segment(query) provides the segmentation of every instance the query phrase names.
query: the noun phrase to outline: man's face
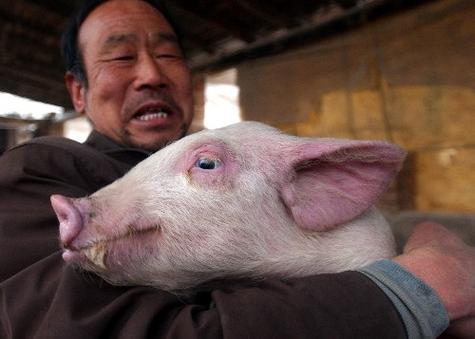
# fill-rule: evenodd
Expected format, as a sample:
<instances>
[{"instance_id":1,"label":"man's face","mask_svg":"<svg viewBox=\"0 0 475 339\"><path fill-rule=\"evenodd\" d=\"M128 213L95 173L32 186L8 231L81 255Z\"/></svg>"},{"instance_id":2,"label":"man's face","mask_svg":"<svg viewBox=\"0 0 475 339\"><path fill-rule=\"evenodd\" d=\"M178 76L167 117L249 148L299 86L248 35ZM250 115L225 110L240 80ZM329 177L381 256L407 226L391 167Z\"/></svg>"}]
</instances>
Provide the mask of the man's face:
<instances>
[{"instance_id":1,"label":"man's face","mask_svg":"<svg viewBox=\"0 0 475 339\"><path fill-rule=\"evenodd\" d=\"M191 123L193 107L191 77L173 30L160 12L143 1L119 0L111 0L97 7L86 19L80 27L78 42L87 76L87 84L80 83L70 75L69 85L67 76L66 81L77 110L85 112L91 120L95 129L121 144L152 150L157 150L169 142L183 136Z\"/></svg>"}]
</instances>

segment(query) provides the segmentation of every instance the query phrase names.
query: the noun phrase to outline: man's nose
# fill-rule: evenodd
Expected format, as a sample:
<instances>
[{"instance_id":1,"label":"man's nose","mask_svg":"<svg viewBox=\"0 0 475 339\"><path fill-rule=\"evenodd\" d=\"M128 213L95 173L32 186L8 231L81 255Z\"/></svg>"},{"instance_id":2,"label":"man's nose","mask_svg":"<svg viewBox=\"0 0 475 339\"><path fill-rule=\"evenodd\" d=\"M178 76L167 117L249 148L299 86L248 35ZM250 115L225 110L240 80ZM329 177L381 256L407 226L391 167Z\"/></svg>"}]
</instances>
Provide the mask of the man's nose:
<instances>
[{"instance_id":1,"label":"man's nose","mask_svg":"<svg viewBox=\"0 0 475 339\"><path fill-rule=\"evenodd\" d=\"M168 83L168 79L163 69L163 66L159 65L157 60L151 55L146 55L141 57L138 61L136 65L136 75L135 79L134 84L135 89L139 90L145 88L161 88L166 87Z\"/></svg>"}]
</instances>

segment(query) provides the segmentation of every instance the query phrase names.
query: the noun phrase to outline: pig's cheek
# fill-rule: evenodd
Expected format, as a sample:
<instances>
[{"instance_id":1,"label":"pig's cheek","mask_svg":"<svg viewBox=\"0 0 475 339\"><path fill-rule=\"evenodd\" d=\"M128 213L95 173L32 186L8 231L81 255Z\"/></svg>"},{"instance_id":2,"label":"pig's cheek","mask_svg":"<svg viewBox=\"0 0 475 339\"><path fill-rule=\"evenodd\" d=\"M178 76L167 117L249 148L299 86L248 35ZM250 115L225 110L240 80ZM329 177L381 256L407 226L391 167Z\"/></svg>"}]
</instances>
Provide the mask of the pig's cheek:
<instances>
[{"instance_id":1,"label":"pig's cheek","mask_svg":"<svg viewBox=\"0 0 475 339\"><path fill-rule=\"evenodd\" d=\"M193 168L186 172L185 176L188 183L192 186L196 186L204 188L217 189L231 189L233 186L233 176L224 169L219 168L212 170L205 170L197 168Z\"/></svg>"}]
</instances>

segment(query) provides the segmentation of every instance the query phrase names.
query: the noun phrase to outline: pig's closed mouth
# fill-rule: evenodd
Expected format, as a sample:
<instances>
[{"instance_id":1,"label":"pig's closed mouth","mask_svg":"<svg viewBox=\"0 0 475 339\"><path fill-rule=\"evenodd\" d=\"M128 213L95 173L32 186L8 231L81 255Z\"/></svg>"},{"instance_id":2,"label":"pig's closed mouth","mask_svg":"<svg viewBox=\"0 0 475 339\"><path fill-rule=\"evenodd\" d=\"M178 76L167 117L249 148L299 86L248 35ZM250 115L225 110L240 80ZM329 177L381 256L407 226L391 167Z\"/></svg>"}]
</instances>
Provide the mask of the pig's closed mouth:
<instances>
[{"instance_id":1,"label":"pig's closed mouth","mask_svg":"<svg viewBox=\"0 0 475 339\"><path fill-rule=\"evenodd\" d=\"M158 224L152 227L141 229L137 229L133 226L128 226L128 229L127 233L115 236L116 237L100 239L82 246L77 247L71 246L65 247L65 251L62 257L67 261L76 262L86 258L93 264L99 268L106 269L107 252L118 243L122 241L130 241L131 238L149 238L153 239L155 237L150 237L155 233L161 233L161 228Z\"/></svg>"}]
</instances>

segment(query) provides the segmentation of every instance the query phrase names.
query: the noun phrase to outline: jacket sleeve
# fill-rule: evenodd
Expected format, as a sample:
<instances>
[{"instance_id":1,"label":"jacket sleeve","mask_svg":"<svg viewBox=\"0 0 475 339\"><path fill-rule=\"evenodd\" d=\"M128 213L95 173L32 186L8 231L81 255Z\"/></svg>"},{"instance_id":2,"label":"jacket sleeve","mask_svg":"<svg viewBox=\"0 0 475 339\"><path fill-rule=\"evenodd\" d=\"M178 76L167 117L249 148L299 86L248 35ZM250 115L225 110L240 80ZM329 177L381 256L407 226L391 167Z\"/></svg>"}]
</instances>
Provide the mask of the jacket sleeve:
<instances>
[{"instance_id":1,"label":"jacket sleeve","mask_svg":"<svg viewBox=\"0 0 475 339\"><path fill-rule=\"evenodd\" d=\"M49 196L54 193L77 197L91 193L120 175L120 171L91 159L80 158L74 152L33 144L13 149L0 157L0 338L79 338L186 338L386 338L405 338L405 330L397 312L388 298L370 279L357 272L313 276L285 282L271 280L252 286L232 286L199 294L192 299L186 300L163 291L145 287L113 287L92 274L77 271L63 263L58 243L57 222L49 203ZM96 174L98 166L103 173L116 172L108 177Z\"/></svg>"}]
</instances>

